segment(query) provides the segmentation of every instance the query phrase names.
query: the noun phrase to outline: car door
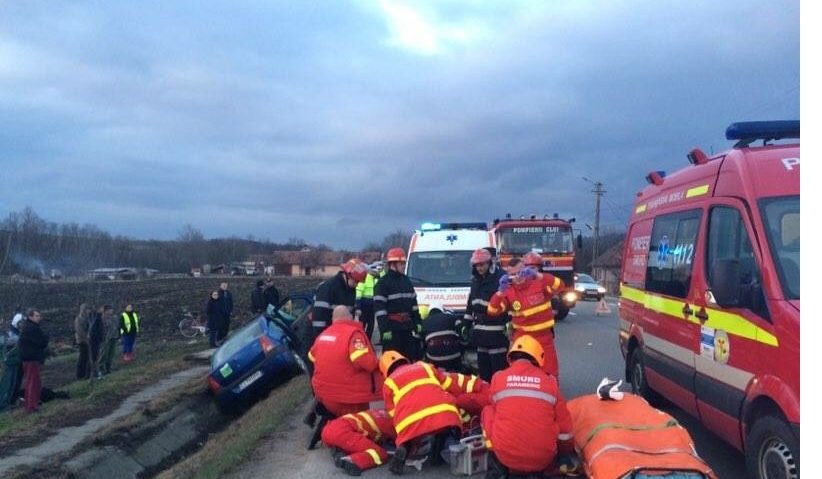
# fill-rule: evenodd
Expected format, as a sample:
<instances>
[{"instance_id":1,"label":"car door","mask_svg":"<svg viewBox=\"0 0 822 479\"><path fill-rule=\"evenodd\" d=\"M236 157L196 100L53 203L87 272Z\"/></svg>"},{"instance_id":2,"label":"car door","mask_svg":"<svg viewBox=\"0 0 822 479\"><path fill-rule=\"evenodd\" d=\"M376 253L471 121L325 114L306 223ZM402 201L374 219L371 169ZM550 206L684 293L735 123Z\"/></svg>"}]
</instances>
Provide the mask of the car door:
<instances>
[{"instance_id":1,"label":"car door","mask_svg":"<svg viewBox=\"0 0 822 479\"><path fill-rule=\"evenodd\" d=\"M780 361L777 352L777 340L762 286L761 257L744 203L735 199L716 199L707 212L708 217L703 274L695 279L697 310L694 316L700 321L699 352L695 357L696 371L695 385L699 414L707 426L730 443L741 446L741 435L738 421L747 388L757 371L770 361ZM714 295L720 291L738 291L739 300L737 305L720 307Z\"/></svg>"},{"instance_id":2,"label":"car door","mask_svg":"<svg viewBox=\"0 0 822 479\"><path fill-rule=\"evenodd\" d=\"M697 414L694 390L695 364L695 354L698 349L699 323L693 317L694 290L691 279L694 271L694 261L703 213L702 208L691 208L658 215L654 219L650 239L645 282L645 295L642 315L644 350L648 384L653 389L674 402L689 413Z\"/></svg>"}]
</instances>

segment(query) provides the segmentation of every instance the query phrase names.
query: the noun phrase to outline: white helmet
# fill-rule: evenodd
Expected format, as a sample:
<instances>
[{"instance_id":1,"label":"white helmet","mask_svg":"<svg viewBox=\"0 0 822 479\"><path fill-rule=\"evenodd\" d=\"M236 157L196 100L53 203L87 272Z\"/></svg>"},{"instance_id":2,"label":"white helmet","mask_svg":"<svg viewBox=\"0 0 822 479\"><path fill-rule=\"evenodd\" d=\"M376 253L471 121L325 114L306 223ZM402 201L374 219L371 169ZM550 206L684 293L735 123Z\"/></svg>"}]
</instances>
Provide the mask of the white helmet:
<instances>
[{"instance_id":1,"label":"white helmet","mask_svg":"<svg viewBox=\"0 0 822 479\"><path fill-rule=\"evenodd\" d=\"M441 312L445 312L445 309L441 303L437 302L433 302L429 304L428 309L429 314L435 309L440 311Z\"/></svg>"}]
</instances>

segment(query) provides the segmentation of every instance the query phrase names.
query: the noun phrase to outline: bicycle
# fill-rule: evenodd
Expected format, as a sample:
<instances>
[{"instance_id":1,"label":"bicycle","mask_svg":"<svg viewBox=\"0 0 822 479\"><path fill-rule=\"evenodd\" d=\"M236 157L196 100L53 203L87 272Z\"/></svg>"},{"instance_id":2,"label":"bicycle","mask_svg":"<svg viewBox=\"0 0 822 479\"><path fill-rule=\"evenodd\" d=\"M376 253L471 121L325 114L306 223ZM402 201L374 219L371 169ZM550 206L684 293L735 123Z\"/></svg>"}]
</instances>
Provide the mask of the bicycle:
<instances>
[{"instance_id":1,"label":"bicycle","mask_svg":"<svg viewBox=\"0 0 822 479\"><path fill-rule=\"evenodd\" d=\"M183 319L179 322L178 327L182 335L187 338L193 338L200 334L207 336L207 324L201 319L201 315L197 313L186 312Z\"/></svg>"}]
</instances>

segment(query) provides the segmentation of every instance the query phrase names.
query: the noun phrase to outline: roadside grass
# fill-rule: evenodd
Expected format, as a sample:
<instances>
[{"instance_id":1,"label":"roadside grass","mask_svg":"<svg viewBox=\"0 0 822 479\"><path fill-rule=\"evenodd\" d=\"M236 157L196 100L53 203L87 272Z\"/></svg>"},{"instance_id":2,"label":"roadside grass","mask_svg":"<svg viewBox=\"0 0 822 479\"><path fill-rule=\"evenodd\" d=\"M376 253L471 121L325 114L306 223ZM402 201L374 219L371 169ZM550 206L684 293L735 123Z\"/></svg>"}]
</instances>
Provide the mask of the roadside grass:
<instances>
[{"instance_id":1,"label":"roadside grass","mask_svg":"<svg viewBox=\"0 0 822 479\"><path fill-rule=\"evenodd\" d=\"M40 411L35 414L26 414L21 407L0 415L0 446L6 449L15 444L24 446L39 442L52 432L62 427L82 424L88 419L105 415L117 408L121 401L146 386L166 377L175 372L192 367L193 363L185 359L188 354L206 349L205 345L201 343L189 344L181 342L167 342L156 344L144 344L138 351L138 355L135 361L129 364L117 363L112 373L101 380L82 380L72 382L59 389L69 393L71 399L51 401L42 405ZM74 358L62 356L54 360L70 364ZM67 374L74 373L69 366Z\"/></svg>"},{"instance_id":2,"label":"roadside grass","mask_svg":"<svg viewBox=\"0 0 822 479\"><path fill-rule=\"evenodd\" d=\"M273 432L284 419L295 410L297 406L309 398L311 390L307 376L301 375L274 389L267 398L259 402L234 421L224 430L210 438L201 449L180 463L158 475L157 479L217 479L223 477L235 467L248 459L256 447L260 439Z\"/></svg>"}]
</instances>

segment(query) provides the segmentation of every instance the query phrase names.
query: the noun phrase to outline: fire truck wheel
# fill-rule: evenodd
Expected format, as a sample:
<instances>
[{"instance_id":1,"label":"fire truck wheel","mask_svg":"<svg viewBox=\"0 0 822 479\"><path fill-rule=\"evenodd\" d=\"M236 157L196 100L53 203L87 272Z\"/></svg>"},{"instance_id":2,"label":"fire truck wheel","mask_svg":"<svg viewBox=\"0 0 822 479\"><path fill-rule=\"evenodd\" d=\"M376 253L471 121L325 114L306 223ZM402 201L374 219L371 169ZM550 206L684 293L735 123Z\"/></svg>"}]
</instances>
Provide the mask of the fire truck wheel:
<instances>
[{"instance_id":1,"label":"fire truck wheel","mask_svg":"<svg viewBox=\"0 0 822 479\"><path fill-rule=\"evenodd\" d=\"M652 390L648 384L644 362L644 357L641 346L636 346L630 354L629 359L629 365L628 372L630 375L630 382L633 393L641 396L651 405L657 407L661 402L661 398L656 392Z\"/></svg>"},{"instance_id":2,"label":"fire truck wheel","mask_svg":"<svg viewBox=\"0 0 822 479\"><path fill-rule=\"evenodd\" d=\"M758 479L795 479L799 477L799 446L797 438L783 419L772 415L765 415L755 420L749 432L746 444L746 461L751 477Z\"/></svg>"}]
</instances>

